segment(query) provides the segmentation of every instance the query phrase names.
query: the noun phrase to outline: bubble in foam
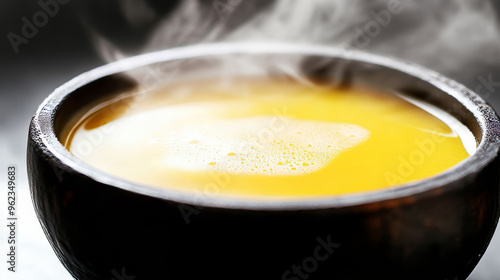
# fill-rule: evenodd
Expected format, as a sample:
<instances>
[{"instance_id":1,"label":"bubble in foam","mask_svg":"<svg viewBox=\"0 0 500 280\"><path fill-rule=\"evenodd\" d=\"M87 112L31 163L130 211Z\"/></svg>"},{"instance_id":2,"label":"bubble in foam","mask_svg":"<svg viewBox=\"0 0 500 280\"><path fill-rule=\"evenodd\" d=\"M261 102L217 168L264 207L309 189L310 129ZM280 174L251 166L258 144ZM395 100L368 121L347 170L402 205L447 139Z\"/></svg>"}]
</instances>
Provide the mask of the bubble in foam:
<instances>
[{"instance_id":1,"label":"bubble in foam","mask_svg":"<svg viewBox=\"0 0 500 280\"><path fill-rule=\"evenodd\" d=\"M187 124L175 127L175 133L168 135L174 139L154 141L164 147L160 149L164 154L164 164L168 167L194 171L205 170L210 170L240 174L248 174L278 176L307 174L317 171L326 166L339 154L367 140L370 134L365 128L352 124L310 121L288 118L286 130L273 131L272 123L276 116L260 116L236 119L224 119L210 118L198 121L194 124Z\"/></svg>"}]
</instances>

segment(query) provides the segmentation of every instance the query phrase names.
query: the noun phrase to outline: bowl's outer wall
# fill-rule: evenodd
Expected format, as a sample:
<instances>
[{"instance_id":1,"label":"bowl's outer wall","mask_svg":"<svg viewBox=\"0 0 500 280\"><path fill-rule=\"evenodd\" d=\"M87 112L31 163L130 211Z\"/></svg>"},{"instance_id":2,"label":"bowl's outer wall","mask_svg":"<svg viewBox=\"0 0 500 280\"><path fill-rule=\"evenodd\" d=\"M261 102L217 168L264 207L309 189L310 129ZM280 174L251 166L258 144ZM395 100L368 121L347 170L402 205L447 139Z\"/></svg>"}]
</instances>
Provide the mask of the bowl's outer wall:
<instances>
[{"instance_id":1,"label":"bowl's outer wall","mask_svg":"<svg viewBox=\"0 0 500 280\"><path fill-rule=\"evenodd\" d=\"M59 258L76 279L116 279L117 275L129 275L144 279L303 279L306 275L311 279L465 279L486 249L497 223L499 205L499 162L497 158L482 170L450 185L409 197L345 208L310 210L248 210L188 207L176 202L130 192L98 182L65 166L47 150L32 126L28 143L28 171L35 208L43 227ZM324 243L337 243L326 249L318 249L320 254L315 257L316 248ZM191 214L187 223L180 209ZM294 265L302 267L299 273L295 271Z\"/></svg>"}]
</instances>

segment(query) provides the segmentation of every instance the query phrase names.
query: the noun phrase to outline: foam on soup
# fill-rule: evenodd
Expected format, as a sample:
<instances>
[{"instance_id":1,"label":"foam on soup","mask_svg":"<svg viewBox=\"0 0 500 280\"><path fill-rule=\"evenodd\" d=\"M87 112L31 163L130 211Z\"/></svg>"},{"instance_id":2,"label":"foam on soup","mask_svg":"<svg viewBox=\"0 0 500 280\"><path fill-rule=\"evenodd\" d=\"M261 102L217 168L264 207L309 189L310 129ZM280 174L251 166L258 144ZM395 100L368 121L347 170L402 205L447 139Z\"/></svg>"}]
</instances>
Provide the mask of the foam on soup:
<instances>
[{"instance_id":1,"label":"foam on soup","mask_svg":"<svg viewBox=\"0 0 500 280\"><path fill-rule=\"evenodd\" d=\"M290 81L241 79L224 84L208 80L174 85L145 94L130 94L100 103L89 109L67 134L65 145L72 153L89 164L113 175L135 182L151 186L203 194L210 196L221 195L281 199L293 199L303 197L340 195L350 193L379 190L434 176L452 167L474 153L476 142L470 131L458 121L439 109L406 97L366 88L334 88L304 85Z\"/></svg>"}]
</instances>

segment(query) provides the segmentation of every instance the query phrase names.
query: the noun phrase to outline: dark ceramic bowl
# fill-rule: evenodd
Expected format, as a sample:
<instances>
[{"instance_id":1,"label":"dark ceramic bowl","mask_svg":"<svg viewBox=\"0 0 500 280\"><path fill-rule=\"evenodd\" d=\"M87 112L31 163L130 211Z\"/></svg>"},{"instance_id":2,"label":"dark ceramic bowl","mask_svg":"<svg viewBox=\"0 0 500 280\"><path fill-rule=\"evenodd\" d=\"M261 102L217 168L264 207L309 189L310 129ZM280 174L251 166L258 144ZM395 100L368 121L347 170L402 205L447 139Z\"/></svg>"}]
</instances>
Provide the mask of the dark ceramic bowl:
<instances>
[{"instance_id":1,"label":"dark ceramic bowl","mask_svg":"<svg viewBox=\"0 0 500 280\"><path fill-rule=\"evenodd\" d=\"M113 63L83 74L59 88L40 106L31 123L28 145L28 169L33 201L42 226L58 257L76 279L405 279L465 279L477 264L486 249L495 229L499 215L499 121L493 109L467 88L432 71L405 62L355 51L327 47L272 44L220 44L187 47L148 54ZM193 78L208 73L216 77L226 76L228 68L233 76L254 73L261 65L262 74L279 75L297 69L293 75L347 87L362 84L408 95L444 109L468 127L477 139L478 147L474 155L452 168L432 178L380 191L286 202L245 200L208 196L189 195L171 190L161 190L116 178L90 166L67 151L58 138L80 109L93 102L139 87L150 88L172 78L176 80Z\"/></svg>"}]
</instances>

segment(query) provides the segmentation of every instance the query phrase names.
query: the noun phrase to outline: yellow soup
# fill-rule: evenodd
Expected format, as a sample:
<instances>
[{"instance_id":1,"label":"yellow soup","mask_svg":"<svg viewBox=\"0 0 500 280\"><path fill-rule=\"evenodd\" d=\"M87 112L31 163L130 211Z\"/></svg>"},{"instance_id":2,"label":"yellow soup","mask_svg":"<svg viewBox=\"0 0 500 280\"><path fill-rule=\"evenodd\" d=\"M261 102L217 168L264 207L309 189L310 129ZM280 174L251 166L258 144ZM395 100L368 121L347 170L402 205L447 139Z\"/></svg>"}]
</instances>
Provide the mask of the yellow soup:
<instances>
[{"instance_id":1,"label":"yellow soup","mask_svg":"<svg viewBox=\"0 0 500 280\"><path fill-rule=\"evenodd\" d=\"M131 181L156 187L204 194L208 196L224 195L280 199L343 194L378 190L433 176L455 165L469 156L475 149L475 141L471 133L459 122L435 108L395 94L366 89L343 89L304 85L288 81L238 80L225 85L209 81L200 81L185 85L175 85L153 92L133 94L102 102L89 110L73 127L66 138L66 147L75 155L96 168Z\"/></svg>"}]
</instances>

